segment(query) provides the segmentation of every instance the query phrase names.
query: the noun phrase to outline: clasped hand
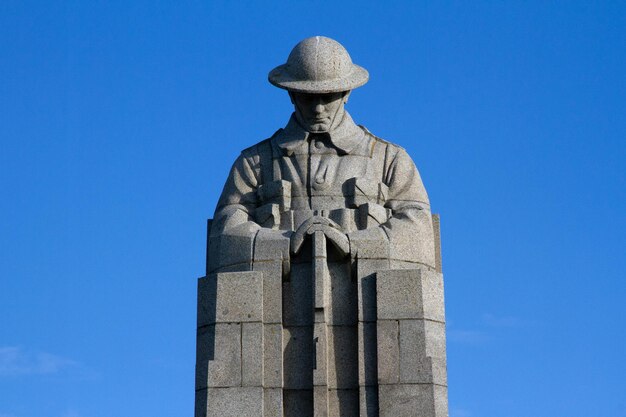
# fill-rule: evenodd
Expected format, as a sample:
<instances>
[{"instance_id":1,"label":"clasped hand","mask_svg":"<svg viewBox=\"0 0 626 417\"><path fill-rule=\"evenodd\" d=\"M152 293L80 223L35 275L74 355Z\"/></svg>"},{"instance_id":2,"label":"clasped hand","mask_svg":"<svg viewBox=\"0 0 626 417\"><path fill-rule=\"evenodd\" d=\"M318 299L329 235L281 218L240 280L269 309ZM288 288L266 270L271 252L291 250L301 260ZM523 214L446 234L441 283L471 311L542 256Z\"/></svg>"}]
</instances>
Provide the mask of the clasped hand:
<instances>
[{"instance_id":1,"label":"clasped hand","mask_svg":"<svg viewBox=\"0 0 626 417\"><path fill-rule=\"evenodd\" d=\"M349 240L346 234L341 231L341 227L333 221L327 218L319 216L313 216L303 223L295 232L291 237L291 252L295 254L299 252L307 235L311 235L319 231L323 232L326 237L339 251L344 256L350 253L350 247Z\"/></svg>"}]
</instances>

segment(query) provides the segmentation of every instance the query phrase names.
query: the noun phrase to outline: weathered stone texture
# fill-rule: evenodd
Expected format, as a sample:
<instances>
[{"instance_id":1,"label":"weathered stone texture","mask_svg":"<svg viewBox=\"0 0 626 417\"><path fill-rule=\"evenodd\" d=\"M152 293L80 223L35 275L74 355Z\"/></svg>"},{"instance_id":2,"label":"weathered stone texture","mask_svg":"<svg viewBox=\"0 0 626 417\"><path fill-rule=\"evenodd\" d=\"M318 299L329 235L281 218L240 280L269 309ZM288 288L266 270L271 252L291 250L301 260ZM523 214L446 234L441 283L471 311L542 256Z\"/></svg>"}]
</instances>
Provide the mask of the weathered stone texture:
<instances>
[{"instance_id":1,"label":"weathered stone texture","mask_svg":"<svg viewBox=\"0 0 626 417\"><path fill-rule=\"evenodd\" d=\"M283 388L283 330L281 324L266 324L263 329L264 333L264 343L263 347L264 359L263 385L267 388Z\"/></svg>"},{"instance_id":2,"label":"weathered stone texture","mask_svg":"<svg viewBox=\"0 0 626 417\"><path fill-rule=\"evenodd\" d=\"M283 392L282 388L265 388L264 390L263 417L283 417Z\"/></svg>"},{"instance_id":3,"label":"weathered stone texture","mask_svg":"<svg viewBox=\"0 0 626 417\"><path fill-rule=\"evenodd\" d=\"M199 300L198 327L215 323L256 322L262 322L263 304L262 300L263 292L263 283L262 274L258 272L229 272L213 274L199 280Z\"/></svg>"},{"instance_id":4,"label":"weathered stone texture","mask_svg":"<svg viewBox=\"0 0 626 417\"><path fill-rule=\"evenodd\" d=\"M426 319L445 323L443 304L443 283L441 273L425 268L418 269L381 271L376 276L377 294L377 319Z\"/></svg>"},{"instance_id":5,"label":"weathered stone texture","mask_svg":"<svg viewBox=\"0 0 626 417\"><path fill-rule=\"evenodd\" d=\"M383 384L397 384L399 380L400 351L399 348L399 330L398 321L394 320L379 320L377 324L377 333L378 379L378 383Z\"/></svg>"},{"instance_id":6,"label":"weathered stone texture","mask_svg":"<svg viewBox=\"0 0 626 417\"><path fill-rule=\"evenodd\" d=\"M358 387L358 351L357 326L328 326L328 344L329 348L328 357L328 387L332 389L354 389Z\"/></svg>"},{"instance_id":7,"label":"weathered stone texture","mask_svg":"<svg viewBox=\"0 0 626 417\"><path fill-rule=\"evenodd\" d=\"M242 386L263 386L263 361L264 357L263 352L263 325L260 323L242 323L242 342L241 346L242 354Z\"/></svg>"},{"instance_id":8,"label":"weathered stone texture","mask_svg":"<svg viewBox=\"0 0 626 417\"><path fill-rule=\"evenodd\" d=\"M313 347L313 330L311 326L285 328L283 334L283 344L284 388L292 390L311 390L313 386L313 360L314 356Z\"/></svg>"},{"instance_id":9,"label":"weathered stone texture","mask_svg":"<svg viewBox=\"0 0 626 417\"><path fill-rule=\"evenodd\" d=\"M206 417L263 417L263 388L259 387L232 387L230 388L208 388L207 396L208 400L206 412Z\"/></svg>"},{"instance_id":10,"label":"weathered stone texture","mask_svg":"<svg viewBox=\"0 0 626 417\"><path fill-rule=\"evenodd\" d=\"M272 261L263 261L255 262L253 267L254 271L262 273L263 277L263 302L262 306L263 316L263 322L266 323L278 324L282 322L282 288L283 266L283 261L279 259Z\"/></svg>"},{"instance_id":11,"label":"weathered stone texture","mask_svg":"<svg viewBox=\"0 0 626 417\"><path fill-rule=\"evenodd\" d=\"M379 417L447 417L447 392L446 388L441 386L428 384L396 384L392 385L379 385L380 409Z\"/></svg>"},{"instance_id":12,"label":"weathered stone texture","mask_svg":"<svg viewBox=\"0 0 626 417\"><path fill-rule=\"evenodd\" d=\"M441 274L426 268L411 270L395 270L383 271L377 274L377 310L379 318L377 323L378 351L378 395L380 416L403 416L442 417L447 416L447 392L445 330L443 307L443 292Z\"/></svg>"},{"instance_id":13,"label":"weathered stone texture","mask_svg":"<svg viewBox=\"0 0 626 417\"><path fill-rule=\"evenodd\" d=\"M196 384L196 417L218 416L309 417L391 416L445 417L447 413L445 324L439 218L431 215L429 199L416 166L403 148L379 138L354 122L344 107L351 89L366 83L369 73L353 63L347 51L337 42L325 37L312 37L296 45L286 63L269 72L270 83L290 91L295 110L287 125L268 138L244 150L234 163L208 229L206 278L199 279Z\"/></svg>"},{"instance_id":14,"label":"weathered stone texture","mask_svg":"<svg viewBox=\"0 0 626 417\"><path fill-rule=\"evenodd\" d=\"M241 385L241 324L219 323L199 329L198 336L198 365L201 366L197 371L196 389L208 387L228 387ZM219 341L219 346L215 349L214 344L216 340Z\"/></svg>"}]
</instances>

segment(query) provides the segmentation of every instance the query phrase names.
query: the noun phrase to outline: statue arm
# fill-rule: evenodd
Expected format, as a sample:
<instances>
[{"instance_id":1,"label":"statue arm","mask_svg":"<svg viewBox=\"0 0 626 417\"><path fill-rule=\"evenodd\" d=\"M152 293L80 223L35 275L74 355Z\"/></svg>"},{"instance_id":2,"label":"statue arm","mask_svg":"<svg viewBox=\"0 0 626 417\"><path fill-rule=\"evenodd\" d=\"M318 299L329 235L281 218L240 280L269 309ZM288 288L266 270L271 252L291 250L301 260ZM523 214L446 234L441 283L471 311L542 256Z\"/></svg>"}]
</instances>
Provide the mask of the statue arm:
<instances>
[{"instance_id":1,"label":"statue arm","mask_svg":"<svg viewBox=\"0 0 626 417\"><path fill-rule=\"evenodd\" d=\"M252 269L254 260L258 258L257 252L260 248L267 249L266 243L273 242L271 246L277 248L288 256L289 237L285 237L285 232L262 227L255 220L255 211L259 205L257 190L260 185L259 176L259 157L254 155L248 155L244 152L237 159L233 165L225 184L216 209L209 237L209 271L228 270L247 270Z\"/></svg>"},{"instance_id":2,"label":"statue arm","mask_svg":"<svg viewBox=\"0 0 626 417\"><path fill-rule=\"evenodd\" d=\"M241 154L234 163L225 184L215 212L211 234L216 235L226 233L239 228L241 225L246 224L250 230L255 230L261 227L253 221L253 215L257 205L256 191L258 186L258 176L255 172L253 166L254 160Z\"/></svg>"},{"instance_id":3,"label":"statue arm","mask_svg":"<svg viewBox=\"0 0 626 417\"><path fill-rule=\"evenodd\" d=\"M423 264L435 267L434 240L432 221L428 197L417 168L407 153L403 149L394 147L395 153L385 167L383 182L389 189L388 196L384 206L392 212L388 220L380 225L348 234L350 241L352 256L375 256L368 248L374 248L375 252L385 251L384 256L392 260L404 261ZM364 253L359 255L359 250Z\"/></svg>"}]
</instances>

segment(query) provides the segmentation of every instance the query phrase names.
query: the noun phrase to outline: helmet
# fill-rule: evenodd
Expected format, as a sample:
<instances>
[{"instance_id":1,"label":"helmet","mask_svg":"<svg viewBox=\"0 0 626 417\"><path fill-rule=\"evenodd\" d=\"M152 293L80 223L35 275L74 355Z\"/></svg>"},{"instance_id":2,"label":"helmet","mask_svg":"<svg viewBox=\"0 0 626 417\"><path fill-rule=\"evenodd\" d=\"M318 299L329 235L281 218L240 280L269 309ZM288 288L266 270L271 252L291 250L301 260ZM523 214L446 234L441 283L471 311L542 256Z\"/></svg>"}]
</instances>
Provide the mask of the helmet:
<instances>
[{"instance_id":1,"label":"helmet","mask_svg":"<svg viewBox=\"0 0 626 417\"><path fill-rule=\"evenodd\" d=\"M362 86L368 81L369 75L365 69L353 63L347 51L341 44L334 40L323 36L315 36L303 40L296 45L291 52L286 63L275 68L268 75L269 82L278 87L294 92L321 94L346 91Z\"/></svg>"}]
</instances>

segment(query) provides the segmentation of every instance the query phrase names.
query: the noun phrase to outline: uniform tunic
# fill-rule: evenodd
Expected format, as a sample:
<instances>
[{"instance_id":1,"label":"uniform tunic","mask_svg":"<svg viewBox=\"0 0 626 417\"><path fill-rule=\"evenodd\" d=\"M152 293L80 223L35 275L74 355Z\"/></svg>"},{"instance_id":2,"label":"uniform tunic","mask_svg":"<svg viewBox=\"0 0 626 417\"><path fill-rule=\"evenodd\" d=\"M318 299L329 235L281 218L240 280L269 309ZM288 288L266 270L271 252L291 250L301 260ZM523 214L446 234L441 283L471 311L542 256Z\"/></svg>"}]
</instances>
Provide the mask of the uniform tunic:
<instances>
[{"instance_id":1,"label":"uniform tunic","mask_svg":"<svg viewBox=\"0 0 626 417\"><path fill-rule=\"evenodd\" d=\"M312 134L303 129L293 114L285 128L279 130L271 137L243 151L233 165L218 204L210 234L213 247L209 268L210 272L217 271L251 269L259 249L267 242L283 242L282 256L289 261L287 240L301 223L316 214L328 217L337 222L349 238L351 258L386 257L392 260L435 266L433 230L428 197L417 169L405 150L375 136L364 128L355 124L346 111L342 120L330 133ZM373 254L371 248L378 252Z\"/></svg>"}]
</instances>

